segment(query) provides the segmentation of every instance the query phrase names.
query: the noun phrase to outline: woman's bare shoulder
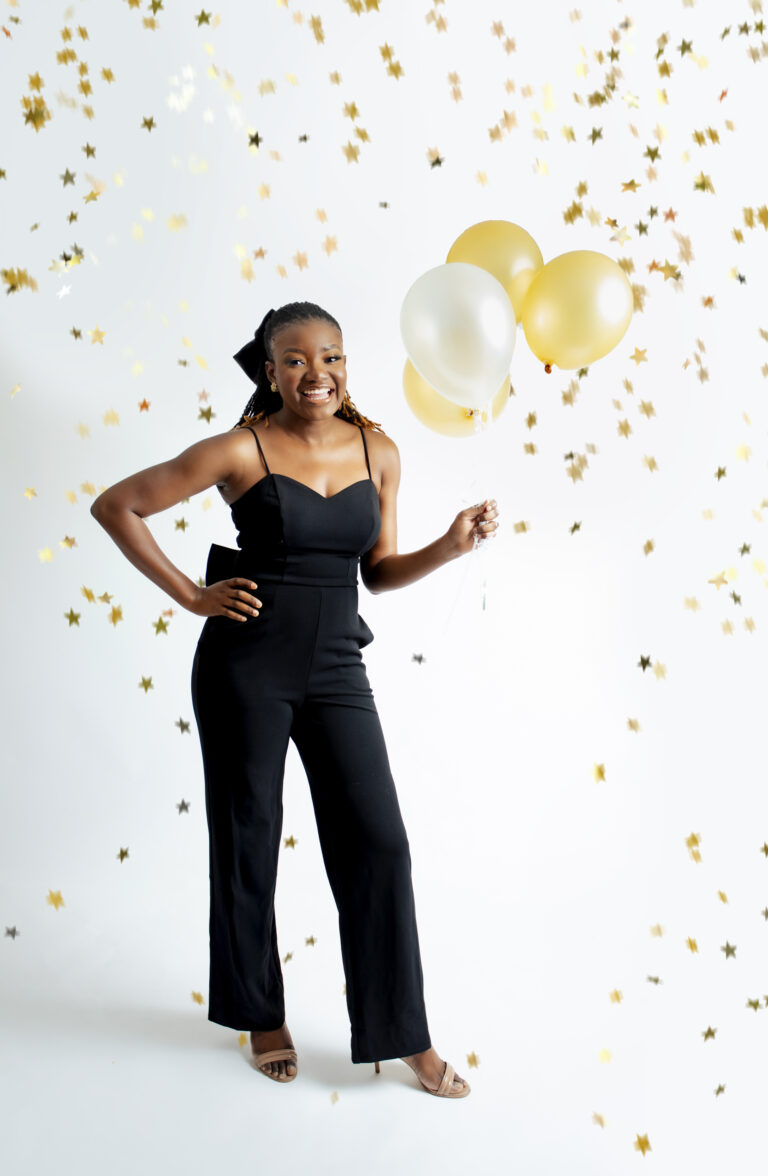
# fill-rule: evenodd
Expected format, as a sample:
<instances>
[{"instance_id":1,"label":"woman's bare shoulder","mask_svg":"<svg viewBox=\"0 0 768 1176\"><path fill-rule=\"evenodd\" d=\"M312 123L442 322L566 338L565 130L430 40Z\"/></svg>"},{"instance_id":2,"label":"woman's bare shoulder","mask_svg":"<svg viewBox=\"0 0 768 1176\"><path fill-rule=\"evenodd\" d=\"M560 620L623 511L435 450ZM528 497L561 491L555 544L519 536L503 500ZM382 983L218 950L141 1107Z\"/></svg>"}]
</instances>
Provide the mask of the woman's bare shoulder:
<instances>
[{"instance_id":1,"label":"woman's bare shoulder","mask_svg":"<svg viewBox=\"0 0 768 1176\"><path fill-rule=\"evenodd\" d=\"M248 425L243 424L216 435L215 440L225 447L226 451L232 458L232 472L229 478L222 481L219 485L226 487L232 477L237 478L243 461L247 459L249 449L257 450L253 435L256 426L252 423Z\"/></svg>"},{"instance_id":2,"label":"woman's bare shoulder","mask_svg":"<svg viewBox=\"0 0 768 1176\"><path fill-rule=\"evenodd\" d=\"M392 439L381 427L368 426L362 425L367 441L371 439L373 444L378 445L383 448L395 445ZM356 421L348 421L345 423L353 425L356 428L360 427Z\"/></svg>"},{"instance_id":3,"label":"woman's bare shoulder","mask_svg":"<svg viewBox=\"0 0 768 1176\"><path fill-rule=\"evenodd\" d=\"M379 473L382 487L387 486L398 487L400 478L400 457L398 447L392 438L381 430L368 427L364 427L364 435L369 448L369 455L374 466Z\"/></svg>"},{"instance_id":4,"label":"woman's bare shoulder","mask_svg":"<svg viewBox=\"0 0 768 1176\"><path fill-rule=\"evenodd\" d=\"M244 447L249 443L252 448L255 448L254 439L254 433L258 432L260 435L264 432L265 423L263 419L258 422L243 423L236 426L227 432L220 434L222 438L226 437L231 438L231 444L236 449L239 447Z\"/></svg>"}]
</instances>

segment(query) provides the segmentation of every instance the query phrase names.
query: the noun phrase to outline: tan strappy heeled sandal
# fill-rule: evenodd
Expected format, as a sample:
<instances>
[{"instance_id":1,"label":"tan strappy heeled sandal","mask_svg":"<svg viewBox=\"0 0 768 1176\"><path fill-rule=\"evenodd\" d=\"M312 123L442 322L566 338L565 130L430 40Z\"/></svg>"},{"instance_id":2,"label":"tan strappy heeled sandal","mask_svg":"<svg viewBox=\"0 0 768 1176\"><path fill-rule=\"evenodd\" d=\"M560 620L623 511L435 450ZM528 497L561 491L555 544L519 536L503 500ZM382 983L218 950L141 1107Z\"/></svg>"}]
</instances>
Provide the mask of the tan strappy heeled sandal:
<instances>
[{"instance_id":1,"label":"tan strappy heeled sandal","mask_svg":"<svg viewBox=\"0 0 768 1176\"><path fill-rule=\"evenodd\" d=\"M266 1070L261 1069L261 1066L267 1063L281 1060L294 1062L297 1067L297 1050L290 1048L285 1047L257 1054L252 1049L251 1054L254 1066L263 1074L272 1080L285 1082L295 1080L298 1070L293 1074L272 1073Z\"/></svg>"},{"instance_id":2,"label":"tan strappy heeled sandal","mask_svg":"<svg viewBox=\"0 0 768 1176\"><path fill-rule=\"evenodd\" d=\"M471 1089L466 1080L458 1079L464 1084L460 1090L454 1092L452 1085L455 1075L454 1067L447 1061L445 1065L445 1070L439 1086L435 1091L424 1084L412 1066L406 1062L415 1074L424 1090L431 1094L441 1097L461 1098L469 1094ZM378 1060L374 1064L376 1073L380 1073L380 1066Z\"/></svg>"}]
</instances>

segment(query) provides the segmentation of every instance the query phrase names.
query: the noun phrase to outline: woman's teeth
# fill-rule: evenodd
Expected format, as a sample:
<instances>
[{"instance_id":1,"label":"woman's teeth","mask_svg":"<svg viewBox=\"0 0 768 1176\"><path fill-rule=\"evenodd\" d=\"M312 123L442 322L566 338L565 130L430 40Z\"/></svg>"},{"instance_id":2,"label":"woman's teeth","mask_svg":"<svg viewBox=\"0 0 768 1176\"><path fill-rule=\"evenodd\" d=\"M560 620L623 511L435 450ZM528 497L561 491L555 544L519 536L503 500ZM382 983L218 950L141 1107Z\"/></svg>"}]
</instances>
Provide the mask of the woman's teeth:
<instances>
[{"instance_id":1,"label":"woman's teeth","mask_svg":"<svg viewBox=\"0 0 768 1176\"><path fill-rule=\"evenodd\" d=\"M312 392L307 391L302 394L306 397L311 400L319 402L329 399L331 394L331 388L320 391Z\"/></svg>"}]
</instances>

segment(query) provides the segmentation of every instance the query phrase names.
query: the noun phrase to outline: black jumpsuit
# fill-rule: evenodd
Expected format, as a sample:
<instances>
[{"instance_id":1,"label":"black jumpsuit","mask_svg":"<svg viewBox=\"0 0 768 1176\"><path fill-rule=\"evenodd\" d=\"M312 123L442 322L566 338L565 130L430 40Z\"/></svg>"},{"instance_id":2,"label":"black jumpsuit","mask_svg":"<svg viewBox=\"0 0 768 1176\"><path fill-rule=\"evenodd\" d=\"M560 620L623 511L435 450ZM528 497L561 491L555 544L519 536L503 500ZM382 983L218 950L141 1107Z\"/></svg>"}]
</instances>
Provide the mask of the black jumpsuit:
<instances>
[{"instance_id":1,"label":"black jumpsuit","mask_svg":"<svg viewBox=\"0 0 768 1176\"><path fill-rule=\"evenodd\" d=\"M380 722L361 651L375 636L358 612L357 576L360 557L374 545L381 528L380 505L361 428L368 475L328 498L290 476L269 472L256 432L252 430L267 473L230 506L240 549L227 575L252 578L263 607L244 621L220 615L206 618L196 649L191 676L192 700L202 748L209 841L210 917L209 1021L240 1030L266 1030L281 1027L285 1019L284 990L275 921L274 900L283 815L282 791L288 739L293 739L308 778L324 864L337 908L354 1063L407 1056L430 1048L412 881L410 852Z\"/></svg>"}]
</instances>

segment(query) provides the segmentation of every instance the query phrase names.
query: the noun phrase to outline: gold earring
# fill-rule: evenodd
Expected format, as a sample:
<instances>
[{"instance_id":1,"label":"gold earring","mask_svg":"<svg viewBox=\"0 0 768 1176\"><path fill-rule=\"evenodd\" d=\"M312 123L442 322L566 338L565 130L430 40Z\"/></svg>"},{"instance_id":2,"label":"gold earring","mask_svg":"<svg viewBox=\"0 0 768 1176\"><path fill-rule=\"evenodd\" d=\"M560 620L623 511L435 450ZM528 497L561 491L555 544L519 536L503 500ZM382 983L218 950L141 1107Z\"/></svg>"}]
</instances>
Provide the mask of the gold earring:
<instances>
[{"instance_id":1,"label":"gold earring","mask_svg":"<svg viewBox=\"0 0 768 1176\"><path fill-rule=\"evenodd\" d=\"M272 391L275 392L277 391L277 387L276 383L272 382L270 386Z\"/></svg>"}]
</instances>

